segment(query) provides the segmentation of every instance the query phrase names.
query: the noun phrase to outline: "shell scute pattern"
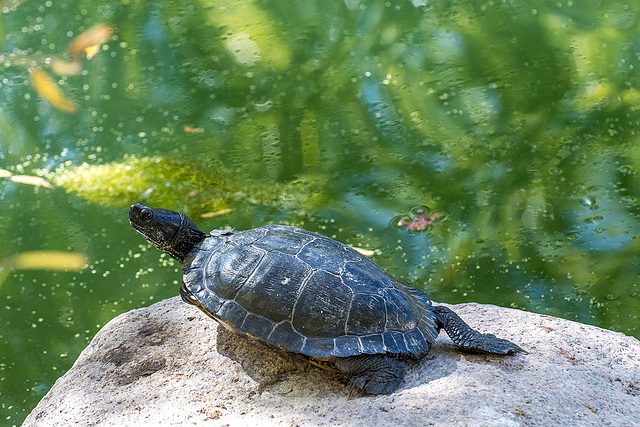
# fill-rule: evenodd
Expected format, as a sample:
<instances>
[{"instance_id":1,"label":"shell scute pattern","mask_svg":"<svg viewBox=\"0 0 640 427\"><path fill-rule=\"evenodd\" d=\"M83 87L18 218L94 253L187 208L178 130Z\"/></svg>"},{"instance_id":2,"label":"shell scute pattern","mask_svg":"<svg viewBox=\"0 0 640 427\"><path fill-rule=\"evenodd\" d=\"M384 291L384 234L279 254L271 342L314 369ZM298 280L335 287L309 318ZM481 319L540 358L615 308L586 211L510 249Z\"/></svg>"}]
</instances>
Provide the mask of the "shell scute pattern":
<instances>
[{"instance_id":1,"label":"shell scute pattern","mask_svg":"<svg viewBox=\"0 0 640 427\"><path fill-rule=\"evenodd\" d=\"M380 296L376 295L357 293L353 297L346 325L346 333L355 335L359 334L384 333L386 322L386 308L384 299ZM380 313L375 316L371 316L370 313Z\"/></svg>"},{"instance_id":2,"label":"shell scute pattern","mask_svg":"<svg viewBox=\"0 0 640 427\"><path fill-rule=\"evenodd\" d=\"M412 307L408 298L401 290L394 288L384 290L384 298L387 309L387 322L385 326L386 330L393 330L403 332L413 329L418 326L418 320L413 312Z\"/></svg>"},{"instance_id":3,"label":"shell scute pattern","mask_svg":"<svg viewBox=\"0 0 640 427\"><path fill-rule=\"evenodd\" d=\"M226 300L222 299L212 292L201 286L201 290L198 292L193 292L196 297L198 301L198 306L204 309L205 313L217 319L220 318L218 314Z\"/></svg>"},{"instance_id":4,"label":"shell scute pattern","mask_svg":"<svg viewBox=\"0 0 640 427\"><path fill-rule=\"evenodd\" d=\"M196 295L204 310L230 327L288 350L318 357L343 357L365 353L409 353L420 354L428 350L436 336L435 315L427 297L399 282L374 263L347 246L318 234L287 226L266 226L242 232L215 232L196 247L184 264L185 271L184 280L188 289Z\"/></svg>"},{"instance_id":5,"label":"shell scute pattern","mask_svg":"<svg viewBox=\"0 0 640 427\"><path fill-rule=\"evenodd\" d=\"M424 336L421 334L419 329L415 328L410 331L404 334L403 335L406 343L407 349L410 353L419 354L424 348Z\"/></svg>"},{"instance_id":6,"label":"shell scute pattern","mask_svg":"<svg viewBox=\"0 0 640 427\"><path fill-rule=\"evenodd\" d=\"M248 313L245 309L236 302L232 300L226 300L216 312L216 316L224 320L237 327L243 323Z\"/></svg>"},{"instance_id":7,"label":"shell scute pattern","mask_svg":"<svg viewBox=\"0 0 640 427\"><path fill-rule=\"evenodd\" d=\"M204 270L201 268L196 268L185 271L183 278L183 282L190 284L189 289L193 294L199 294L203 290L205 282L204 279Z\"/></svg>"},{"instance_id":8,"label":"shell scute pattern","mask_svg":"<svg viewBox=\"0 0 640 427\"><path fill-rule=\"evenodd\" d=\"M344 269L344 262L342 259L342 252L340 247L336 248L332 241L317 238L305 244L301 249L297 256L298 259L319 269L335 275L340 275Z\"/></svg>"},{"instance_id":9,"label":"shell scute pattern","mask_svg":"<svg viewBox=\"0 0 640 427\"><path fill-rule=\"evenodd\" d=\"M304 346L302 349L301 353L310 355L318 357L331 357L335 354L335 350L334 352L336 346L335 339L329 338L307 338Z\"/></svg>"},{"instance_id":10,"label":"shell scute pattern","mask_svg":"<svg viewBox=\"0 0 640 427\"><path fill-rule=\"evenodd\" d=\"M392 349L396 349L396 353L406 353L408 352L404 338L402 333L393 331L388 331L383 334L383 341L386 348Z\"/></svg>"},{"instance_id":11,"label":"shell scute pattern","mask_svg":"<svg viewBox=\"0 0 640 427\"><path fill-rule=\"evenodd\" d=\"M265 256L266 251L250 246L229 246L217 252L217 256L210 258L209 262L204 265L206 283L216 283L216 293L221 297L227 299L235 299L243 286L248 282L248 279L258 267Z\"/></svg>"},{"instance_id":12,"label":"shell scute pattern","mask_svg":"<svg viewBox=\"0 0 640 427\"><path fill-rule=\"evenodd\" d=\"M303 246L309 242L315 240L314 236L302 235L291 230L287 227L279 226L276 228L275 226L273 231L278 231L275 233L271 232L268 236L264 236L251 245L268 251L274 250L272 248L277 248L278 252L285 253L294 256L296 256Z\"/></svg>"},{"instance_id":13,"label":"shell scute pattern","mask_svg":"<svg viewBox=\"0 0 640 427\"><path fill-rule=\"evenodd\" d=\"M300 293L292 318L292 323L297 330L308 336L333 338L344 334L346 321L352 296L351 290L336 277L322 270L318 270L313 273ZM324 319L320 323L318 319Z\"/></svg>"},{"instance_id":14,"label":"shell scute pattern","mask_svg":"<svg viewBox=\"0 0 640 427\"><path fill-rule=\"evenodd\" d=\"M342 276L344 282L348 283L353 292L369 294L375 294L382 295L385 288L389 288L394 287L392 283L386 281L381 283L371 281L373 276L370 265L358 259L357 261L347 262L345 264Z\"/></svg>"},{"instance_id":15,"label":"shell scute pattern","mask_svg":"<svg viewBox=\"0 0 640 427\"><path fill-rule=\"evenodd\" d=\"M211 232L211 236L215 238L223 238L226 245L240 246L251 245L257 241L265 237L269 231L263 227L257 228L239 232L235 232L232 230L215 230ZM212 245L216 246L216 239L204 239L210 241Z\"/></svg>"},{"instance_id":16,"label":"shell scute pattern","mask_svg":"<svg viewBox=\"0 0 640 427\"><path fill-rule=\"evenodd\" d=\"M340 357L345 357L357 354L360 354L364 352L364 350L359 336L351 335L344 335L340 337L335 339L336 343L335 350L335 356Z\"/></svg>"},{"instance_id":17,"label":"shell scute pattern","mask_svg":"<svg viewBox=\"0 0 640 427\"><path fill-rule=\"evenodd\" d=\"M378 349L385 348L382 335L380 334L373 334L369 335L361 336L360 339L363 349L363 353L371 354L378 353Z\"/></svg>"},{"instance_id":18,"label":"shell scute pattern","mask_svg":"<svg viewBox=\"0 0 640 427\"><path fill-rule=\"evenodd\" d=\"M274 327L273 322L261 316L255 314L250 311L245 318L242 324L239 325L239 329L244 331L251 336L253 336L263 340L267 339L273 330Z\"/></svg>"},{"instance_id":19,"label":"shell scute pattern","mask_svg":"<svg viewBox=\"0 0 640 427\"><path fill-rule=\"evenodd\" d=\"M298 265L293 255L277 252L271 252L264 256L259 267L254 270L253 275L244 281L244 285L235 298L236 301L248 310L255 313L269 313L269 318L275 323L290 319L297 300L299 290L304 284L312 273L312 269L307 265ZM248 251L252 247L240 247L237 252Z\"/></svg>"},{"instance_id":20,"label":"shell scute pattern","mask_svg":"<svg viewBox=\"0 0 640 427\"><path fill-rule=\"evenodd\" d=\"M267 341L277 344L280 343L288 343L290 351L301 352L302 349L306 341L305 337L294 329L290 322L286 321L279 324L274 327Z\"/></svg>"}]
</instances>

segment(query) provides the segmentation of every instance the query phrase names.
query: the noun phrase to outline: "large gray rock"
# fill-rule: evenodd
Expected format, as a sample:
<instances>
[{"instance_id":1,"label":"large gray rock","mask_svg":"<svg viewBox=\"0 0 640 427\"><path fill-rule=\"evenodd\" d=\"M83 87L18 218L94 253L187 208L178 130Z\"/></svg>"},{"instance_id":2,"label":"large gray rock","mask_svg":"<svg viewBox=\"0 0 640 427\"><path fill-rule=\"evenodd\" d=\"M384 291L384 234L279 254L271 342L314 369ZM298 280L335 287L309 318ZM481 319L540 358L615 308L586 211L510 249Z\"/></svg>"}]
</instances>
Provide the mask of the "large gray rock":
<instances>
[{"instance_id":1,"label":"large gray rock","mask_svg":"<svg viewBox=\"0 0 640 427\"><path fill-rule=\"evenodd\" d=\"M465 355L456 351L443 333L428 357L412 365L402 388L393 395L347 400L347 381L341 375L314 367L296 355L278 351L230 334L197 309L173 298L145 308L122 314L107 324L84 351L70 370L59 379L25 421L24 426L100 425L105 426L160 425L399 425L547 426L552 425L637 425L640 419L640 341L622 334L557 318L487 305L463 304L451 307L473 327L512 340L528 350L531 354L508 357Z\"/></svg>"}]
</instances>

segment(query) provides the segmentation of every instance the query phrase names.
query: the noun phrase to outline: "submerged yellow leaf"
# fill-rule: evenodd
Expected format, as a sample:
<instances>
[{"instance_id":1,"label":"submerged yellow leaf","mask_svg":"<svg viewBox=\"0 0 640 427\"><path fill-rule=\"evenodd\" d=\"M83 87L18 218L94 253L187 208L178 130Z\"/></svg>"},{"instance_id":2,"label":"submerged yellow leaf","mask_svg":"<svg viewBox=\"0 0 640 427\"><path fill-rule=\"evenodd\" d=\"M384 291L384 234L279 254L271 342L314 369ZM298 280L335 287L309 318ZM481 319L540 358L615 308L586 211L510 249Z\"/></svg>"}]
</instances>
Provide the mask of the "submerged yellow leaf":
<instances>
[{"instance_id":1,"label":"submerged yellow leaf","mask_svg":"<svg viewBox=\"0 0 640 427\"><path fill-rule=\"evenodd\" d=\"M91 45L93 46L89 46L84 49L87 59L90 59L97 54L100 50L101 45Z\"/></svg>"},{"instance_id":2,"label":"submerged yellow leaf","mask_svg":"<svg viewBox=\"0 0 640 427\"><path fill-rule=\"evenodd\" d=\"M58 251L31 251L7 258L0 263L0 285L2 284L11 270L44 270L67 271L79 271L87 267L88 259L84 254Z\"/></svg>"},{"instance_id":3,"label":"submerged yellow leaf","mask_svg":"<svg viewBox=\"0 0 640 427\"><path fill-rule=\"evenodd\" d=\"M48 188L52 188L52 184L46 180L40 177L24 175L14 175L9 171L0 168L0 178L8 178L12 181L19 183L22 183L37 186L42 186Z\"/></svg>"},{"instance_id":4,"label":"submerged yellow leaf","mask_svg":"<svg viewBox=\"0 0 640 427\"><path fill-rule=\"evenodd\" d=\"M89 59L99 51L101 45L113 35L113 27L108 24L98 24L74 38L68 47L69 56L74 60L78 60L84 51L86 54Z\"/></svg>"},{"instance_id":5,"label":"submerged yellow leaf","mask_svg":"<svg viewBox=\"0 0 640 427\"><path fill-rule=\"evenodd\" d=\"M204 213L199 216L202 218L209 218L222 215L230 212L234 209L228 208L224 208L226 209L220 209L215 211Z\"/></svg>"},{"instance_id":6,"label":"submerged yellow leaf","mask_svg":"<svg viewBox=\"0 0 640 427\"><path fill-rule=\"evenodd\" d=\"M54 108L67 113L73 113L77 112L77 104L74 102L66 98L61 90L56 83L48 74L41 70L36 69L29 72L30 76L30 81L36 92L51 104Z\"/></svg>"},{"instance_id":7,"label":"submerged yellow leaf","mask_svg":"<svg viewBox=\"0 0 640 427\"><path fill-rule=\"evenodd\" d=\"M37 186L42 186L48 188L52 188L51 183L40 177L23 175L14 175L9 177L11 181L19 183L27 184Z\"/></svg>"},{"instance_id":8,"label":"submerged yellow leaf","mask_svg":"<svg viewBox=\"0 0 640 427\"><path fill-rule=\"evenodd\" d=\"M12 257L7 260L7 265L14 269L21 269L34 270L41 269L46 270L69 271L78 271L83 269L87 266L88 260L84 254L58 251L30 251Z\"/></svg>"},{"instance_id":9,"label":"submerged yellow leaf","mask_svg":"<svg viewBox=\"0 0 640 427\"><path fill-rule=\"evenodd\" d=\"M63 76L66 75L78 75L82 70L82 65L80 61L76 61L68 62L58 58L51 59L50 68L55 74Z\"/></svg>"}]
</instances>

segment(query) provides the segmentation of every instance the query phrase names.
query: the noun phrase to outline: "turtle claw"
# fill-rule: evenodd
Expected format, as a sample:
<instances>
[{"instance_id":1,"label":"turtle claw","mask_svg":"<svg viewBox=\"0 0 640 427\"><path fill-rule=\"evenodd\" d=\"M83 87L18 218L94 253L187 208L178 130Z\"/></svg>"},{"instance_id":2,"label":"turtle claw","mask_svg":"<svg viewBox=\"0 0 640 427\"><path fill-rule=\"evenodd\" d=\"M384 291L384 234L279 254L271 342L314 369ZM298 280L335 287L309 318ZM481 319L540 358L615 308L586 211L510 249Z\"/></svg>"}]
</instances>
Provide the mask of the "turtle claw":
<instances>
[{"instance_id":1,"label":"turtle claw","mask_svg":"<svg viewBox=\"0 0 640 427\"><path fill-rule=\"evenodd\" d=\"M376 354L374 355L365 355L342 358L337 359L336 366L339 370L351 377L349 389L349 399L370 395L390 394L396 391L403 382L406 368L403 361L391 356L384 354Z\"/></svg>"},{"instance_id":2,"label":"turtle claw","mask_svg":"<svg viewBox=\"0 0 640 427\"><path fill-rule=\"evenodd\" d=\"M503 355L512 355L518 353L528 354L528 352L517 345L508 340L499 338L492 334L482 334L478 333L474 338L474 339L467 342L460 346L460 350L473 353L483 353Z\"/></svg>"},{"instance_id":3,"label":"turtle claw","mask_svg":"<svg viewBox=\"0 0 640 427\"><path fill-rule=\"evenodd\" d=\"M511 355L517 353L529 353L517 345L505 339L499 338L494 335L489 333L483 334L473 329L462 320L458 315L448 308L443 306L435 306L434 311L437 317L436 321L439 327L444 329L455 344L464 352L493 354L504 355Z\"/></svg>"},{"instance_id":4,"label":"turtle claw","mask_svg":"<svg viewBox=\"0 0 640 427\"><path fill-rule=\"evenodd\" d=\"M391 394L399 388L405 376L395 377L391 379L379 376L381 372L371 372L371 371L364 375L357 376L352 378L349 388L349 400L367 395L374 395Z\"/></svg>"},{"instance_id":5,"label":"turtle claw","mask_svg":"<svg viewBox=\"0 0 640 427\"><path fill-rule=\"evenodd\" d=\"M487 346L491 348L491 352L496 354L509 355L520 353L528 354L528 352L519 346L512 342L504 339L499 338L492 334L482 334L485 335L488 342Z\"/></svg>"},{"instance_id":6,"label":"turtle claw","mask_svg":"<svg viewBox=\"0 0 640 427\"><path fill-rule=\"evenodd\" d=\"M350 400L354 398L358 398L363 396L364 394L364 385L362 385L356 384L363 381L356 381L355 379L350 382L348 398Z\"/></svg>"}]
</instances>

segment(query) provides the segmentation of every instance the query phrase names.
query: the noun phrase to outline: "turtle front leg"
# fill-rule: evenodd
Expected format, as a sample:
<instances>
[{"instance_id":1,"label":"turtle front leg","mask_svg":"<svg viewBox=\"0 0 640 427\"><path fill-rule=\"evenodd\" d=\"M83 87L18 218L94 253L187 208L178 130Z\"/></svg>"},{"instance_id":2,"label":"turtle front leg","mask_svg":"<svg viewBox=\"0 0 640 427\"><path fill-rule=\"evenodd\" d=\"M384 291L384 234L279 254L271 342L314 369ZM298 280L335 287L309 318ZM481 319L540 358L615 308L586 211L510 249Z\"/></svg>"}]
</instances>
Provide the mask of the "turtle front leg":
<instances>
[{"instance_id":1,"label":"turtle front leg","mask_svg":"<svg viewBox=\"0 0 640 427\"><path fill-rule=\"evenodd\" d=\"M371 355L366 354L336 359L335 367L345 374L350 377L349 398L360 397L366 394L374 395L385 394L391 394L399 388L404 379L406 369L403 361L395 357L384 354L375 354Z\"/></svg>"},{"instance_id":2,"label":"turtle front leg","mask_svg":"<svg viewBox=\"0 0 640 427\"><path fill-rule=\"evenodd\" d=\"M452 340L461 350L469 352L499 354L504 355L518 353L527 353L524 349L507 340L499 338L492 334L483 334L473 329L462 320L458 315L448 308L443 306L435 306L436 322L438 327L444 329Z\"/></svg>"}]
</instances>

